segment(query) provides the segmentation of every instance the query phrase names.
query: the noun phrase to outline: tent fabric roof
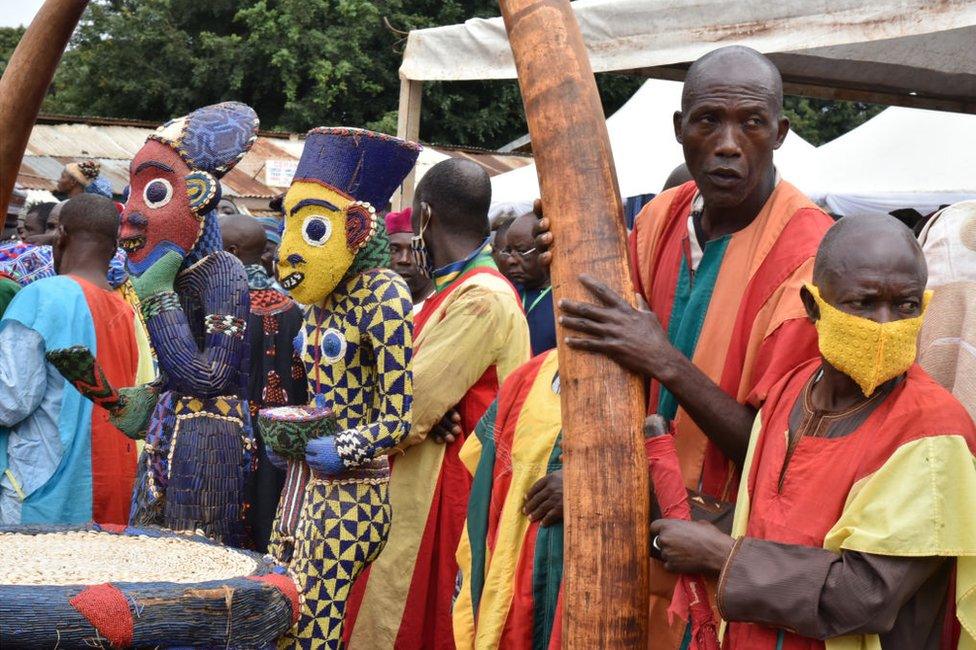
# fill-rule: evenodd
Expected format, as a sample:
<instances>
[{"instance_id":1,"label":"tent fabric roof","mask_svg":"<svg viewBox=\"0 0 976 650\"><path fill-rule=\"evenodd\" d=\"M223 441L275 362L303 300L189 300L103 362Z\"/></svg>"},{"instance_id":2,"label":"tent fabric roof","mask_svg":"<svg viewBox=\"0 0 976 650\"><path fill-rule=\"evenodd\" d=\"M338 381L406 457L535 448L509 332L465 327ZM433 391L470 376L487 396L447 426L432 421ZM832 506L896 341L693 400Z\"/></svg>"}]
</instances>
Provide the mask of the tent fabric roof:
<instances>
[{"instance_id":1,"label":"tent fabric roof","mask_svg":"<svg viewBox=\"0 0 976 650\"><path fill-rule=\"evenodd\" d=\"M674 81L649 80L616 112L606 120L621 194L626 197L659 192L670 172L684 160L682 148L675 138L672 125L672 115L680 106L682 84ZM540 195L535 165L532 164L492 178L492 204L533 200ZM792 131L775 155L775 162L783 177L791 180L809 177L817 149Z\"/></svg>"},{"instance_id":2,"label":"tent fabric roof","mask_svg":"<svg viewBox=\"0 0 976 650\"><path fill-rule=\"evenodd\" d=\"M830 211L849 216L884 213L901 208L911 208L924 215L946 205L976 197L976 116L926 110L892 107L842 136L818 148L815 153L815 164L801 187Z\"/></svg>"},{"instance_id":3,"label":"tent fabric roof","mask_svg":"<svg viewBox=\"0 0 976 650\"><path fill-rule=\"evenodd\" d=\"M113 192L120 195L129 180L129 163L153 131L142 122L63 116L41 118L33 128L17 178L18 185L26 189L54 190L65 164L89 158L97 159L101 164L102 173L112 186ZM265 185L265 166L269 160L298 161L304 146L304 138L296 134L279 135L260 135L248 153L221 181L224 193L255 212L266 212L268 199L287 189ZM531 157L520 154L509 154L459 147L425 146L418 161L417 178L437 162L452 157L462 157L478 163L492 176L532 163Z\"/></svg>"},{"instance_id":4,"label":"tent fabric roof","mask_svg":"<svg viewBox=\"0 0 976 650\"><path fill-rule=\"evenodd\" d=\"M773 54L791 93L976 112L976 3L964 0L948 0L936 3L919 0L784 0L775 3L710 0L577 0L573 4L595 72L628 71L655 77L682 79L684 66L705 53L722 45L740 44ZM512 79L516 74L502 18L468 20L464 24L410 31L399 73L408 80L441 80Z\"/></svg>"}]
</instances>

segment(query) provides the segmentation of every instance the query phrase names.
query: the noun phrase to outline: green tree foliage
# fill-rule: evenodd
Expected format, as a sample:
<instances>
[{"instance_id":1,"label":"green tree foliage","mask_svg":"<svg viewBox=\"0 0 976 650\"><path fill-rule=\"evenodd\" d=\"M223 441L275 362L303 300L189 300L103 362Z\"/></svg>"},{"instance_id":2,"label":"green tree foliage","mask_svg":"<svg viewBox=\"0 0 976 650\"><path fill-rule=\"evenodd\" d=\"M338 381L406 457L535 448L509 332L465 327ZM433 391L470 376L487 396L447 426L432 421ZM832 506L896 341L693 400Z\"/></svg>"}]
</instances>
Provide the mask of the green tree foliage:
<instances>
[{"instance_id":1,"label":"green tree foliage","mask_svg":"<svg viewBox=\"0 0 976 650\"><path fill-rule=\"evenodd\" d=\"M5 70L6 66L13 51L25 31L25 27L0 27L0 74Z\"/></svg>"},{"instance_id":2,"label":"green tree foliage","mask_svg":"<svg viewBox=\"0 0 976 650\"><path fill-rule=\"evenodd\" d=\"M824 100L791 96L784 99L785 112L791 123L791 128L799 135L817 147L840 136L863 123L883 110L884 106L859 102L851 102Z\"/></svg>"},{"instance_id":3,"label":"green tree foliage","mask_svg":"<svg viewBox=\"0 0 976 650\"><path fill-rule=\"evenodd\" d=\"M259 113L263 128L300 131L324 124L362 126L390 133L395 132L399 90L398 70L407 31L497 15L497 0L206 0L93 0L61 63L43 110L47 112L163 121L199 106L230 99L248 102ZM497 147L526 133L520 93L516 81L471 81L425 84L421 138L429 142ZM815 144L827 141L872 116L877 109L868 105L790 98L787 110L797 132ZM641 78L604 74L597 78L606 113L611 114L640 86ZM0 67L5 64L23 29L0 29Z\"/></svg>"}]
</instances>

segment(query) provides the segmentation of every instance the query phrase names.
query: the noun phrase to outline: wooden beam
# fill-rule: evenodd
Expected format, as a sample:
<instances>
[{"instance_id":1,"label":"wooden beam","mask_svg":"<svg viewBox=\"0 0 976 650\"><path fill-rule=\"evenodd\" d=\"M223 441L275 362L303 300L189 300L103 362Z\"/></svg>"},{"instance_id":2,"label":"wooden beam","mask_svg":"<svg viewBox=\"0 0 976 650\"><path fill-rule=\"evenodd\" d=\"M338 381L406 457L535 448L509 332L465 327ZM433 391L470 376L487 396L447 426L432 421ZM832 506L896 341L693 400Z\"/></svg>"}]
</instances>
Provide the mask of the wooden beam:
<instances>
[{"instance_id":1,"label":"wooden beam","mask_svg":"<svg viewBox=\"0 0 976 650\"><path fill-rule=\"evenodd\" d=\"M564 556L562 643L568 649L646 648L649 583L649 486L641 432L645 407L644 382L604 356L578 352L566 347L561 326L558 330L564 461L564 519L566 552ZM542 202L555 240L551 273L555 299L594 300L577 280L581 271L597 277L631 301L635 295L629 273L623 212L602 105L578 25L568 0L499 0L514 56L539 176Z\"/></svg>"},{"instance_id":2,"label":"wooden beam","mask_svg":"<svg viewBox=\"0 0 976 650\"><path fill-rule=\"evenodd\" d=\"M0 168L0 203L5 211L15 185L17 175L34 123L63 52L89 0L46 0L26 31L12 55L0 81Z\"/></svg>"},{"instance_id":3,"label":"wooden beam","mask_svg":"<svg viewBox=\"0 0 976 650\"><path fill-rule=\"evenodd\" d=\"M415 142L419 141L419 134L423 85L422 81L412 80L401 77L401 82L398 113L397 136L401 138ZM416 177L416 167L414 167L403 181L400 188L391 200L393 210L400 210L412 204ZM375 206L379 209L383 206Z\"/></svg>"}]
</instances>

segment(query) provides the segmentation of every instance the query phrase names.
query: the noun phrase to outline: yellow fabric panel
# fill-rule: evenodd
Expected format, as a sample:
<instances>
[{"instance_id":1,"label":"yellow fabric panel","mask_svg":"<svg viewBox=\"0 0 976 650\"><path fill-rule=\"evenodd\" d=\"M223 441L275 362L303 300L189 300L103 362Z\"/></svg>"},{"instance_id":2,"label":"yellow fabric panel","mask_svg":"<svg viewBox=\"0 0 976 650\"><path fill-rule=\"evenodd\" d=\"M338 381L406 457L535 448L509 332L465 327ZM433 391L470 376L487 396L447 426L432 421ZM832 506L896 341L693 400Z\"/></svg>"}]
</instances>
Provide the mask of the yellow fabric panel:
<instances>
[{"instance_id":1,"label":"yellow fabric panel","mask_svg":"<svg viewBox=\"0 0 976 650\"><path fill-rule=\"evenodd\" d=\"M743 467L735 508L732 531L732 537L736 539L745 535L750 514L750 497L748 487L748 478L750 474L755 452L763 430L762 423L763 413L761 409L757 414L751 431L749 444Z\"/></svg>"},{"instance_id":2,"label":"yellow fabric panel","mask_svg":"<svg viewBox=\"0 0 976 650\"><path fill-rule=\"evenodd\" d=\"M402 619L421 539L424 532L432 498L443 460L445 446L430 440L425 440L409 449L395 460L390 479L389 496L393 514L392 523L387 544L380 556L372 565L363 600L350 641L350 648L378 649L392 648Z\"/></svg>"},{"instance_id":3,"label":"yellow fabric panel","mask_svg":"<svg viewBox=\"0 0 976 650\"><path fill-rule=\"evenodd\" d=\"M413 364L414 392L412 428L400 447L405 449L425 439L429 431L449 409L453 408L490 367L495 366L500 386L508 374L530 358L530 347L528 326L516 295L504 280L488 273L480 273L468 278L452 292L429 318L415 341Z\"/></svg>"},{"instance_id":4,"label":"yellow fabric panel","mask_svg":"<svg viewBox=\"0 0 976 650\"><path fill-rule=\"evenodd\" d=\"M136 385L141 385L153 381L156 376L156 372L152 349L148 333L144 324L137 314L134 318L134 327L135 335L138 351L138 363L136 375Z\"/></svg>"},{"instance_id":5,"label":"yellow fabric panel","mask_svg":"<svg viewBox=\"0 0 976 650\"><path fill-rule=\"evenodd\" d=\"M438 307L414 341L413 373L414 391L411 433L402 444L405 450L395 461L390 481L390 501L394 516L387 546L372 566L363 601L350 642L350 647L375 649L392 648L402 619L414 567L444 455L444 446L425 438L430 429L449 409L454 407L490 366L495 365L500 385L509 373L529 359L530 349L528 327L516 295L503 279L487 273L478 273L464 280Z\"/></svg>"},{"instance_id":6,"label":"yellow fabric panel","mask_svg":"<svg viewBox=\"0 0 976 650\"><path fill-rule=\"evenodd\" d=\"M456 557L462 577L460 593L455 601L452 613L452 625L456 650L472 650L475 646L475 630L473 606L469 584L472 561L472 554L469 539L467 520L464 525ZM486 557L486 568L490 562Z\"/></svg>"},{"instance_id":7,"label":"yellow fabric panel","mask_svg":"<svg viewBox=\"0 0 976 650\"><path fill-rule=\"evenodd\" d=\"M943 556L957 558L956 593L957 616L962 625L967 645L976 646L976 519L969 515L976 498L976 468L973 456L964 438L956 434L922 438L899 447L879 470L857 482L850 492L841 517L825 538L824 548L835 551L849 550L875 554L909 557ZM828 644L828 650L836 650L871 646L847 645L839 640Z\"/></svg>"},{"instance_id":8,"label":"yellow fabric panel","mask_svg":"<svg viewBox=\"0 0 976 650\"><path fill-rule=\"evenodd\" d=\"M474 476L482 452L483 446L479 438L472 433L465 440L459 452L459 458L472 476Z\"/></svg>"},{"instance_id":9,"label":"yellow fabric panel","mask_svg":"<svg viewBox=\"0 0 976 650\"><path fill-rule=\"evenodd\" d=\"M530 521L522 511L524 499L530 488L545 475L551 453L561 427L560 397L552 389L552 381L558 366L557 354L550 354L542 364L525 400L525 406L519 414L512 442L511 461L512 478L503 504L491 557L479 606L475 648L486 650L497 648L507 619L513 595L515 574Z\"/></svg>"}]
</instances>

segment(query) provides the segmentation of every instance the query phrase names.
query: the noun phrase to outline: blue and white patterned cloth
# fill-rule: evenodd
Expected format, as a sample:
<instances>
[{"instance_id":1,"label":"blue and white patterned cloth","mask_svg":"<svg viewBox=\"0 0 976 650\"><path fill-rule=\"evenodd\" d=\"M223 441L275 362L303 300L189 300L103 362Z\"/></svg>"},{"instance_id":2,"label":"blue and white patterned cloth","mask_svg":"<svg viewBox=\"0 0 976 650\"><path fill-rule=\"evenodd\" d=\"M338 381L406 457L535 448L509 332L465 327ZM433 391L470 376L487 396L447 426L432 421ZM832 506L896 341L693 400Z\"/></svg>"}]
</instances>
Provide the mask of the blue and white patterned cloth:
<instances>
[{"instance_id":1,"label":"blue and white patterned cloth","mask_svg":"<svg viewBox=\"0 0 976 650\"><path fill-rule=\"evenodd\" d=\"M10 242L0 246L0 271L5 272L22 286L26 286L40 279L57 275L53 262L53 252L51 246L42 246L26 245L21 242ZM117 249L116 253L110 262L107 278L111 287L116 288L124 283L128 276L125 266L126 262L126 253L121 249Z\"/></svg>"}]
</instances>

